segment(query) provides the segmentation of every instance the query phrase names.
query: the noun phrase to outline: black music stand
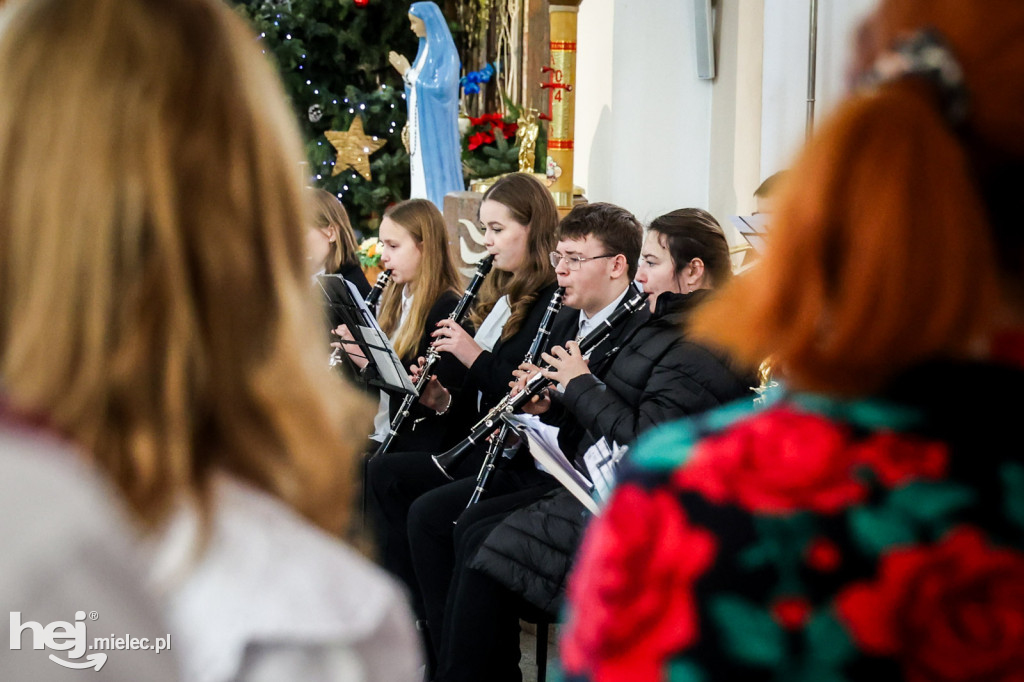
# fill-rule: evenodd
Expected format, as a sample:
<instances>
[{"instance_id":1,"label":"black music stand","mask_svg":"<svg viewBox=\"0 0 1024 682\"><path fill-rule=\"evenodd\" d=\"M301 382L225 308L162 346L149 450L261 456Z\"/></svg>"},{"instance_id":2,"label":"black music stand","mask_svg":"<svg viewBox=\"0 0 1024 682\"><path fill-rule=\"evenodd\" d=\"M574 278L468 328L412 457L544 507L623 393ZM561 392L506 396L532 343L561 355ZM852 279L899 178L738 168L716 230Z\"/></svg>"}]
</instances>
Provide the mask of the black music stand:
<instances>
[{"instance_id":1,"label":"black music stand","mask_svg":"<svg viewBox=\"0 0 1024 682\"><path fill-rule=\"evenodd\" d=\"M394 351L386 335L381 329L356 288L340 275L323 274L315 278L327 301L326 312L331 330L344 323L355 340L341 343L355 345L369 363L362 370L345 355L346 361L350 363L353 373L368 385L380 388L393 394L406 395L416 395L416 390L400 359Z\"/></svg>"}]
</instances>

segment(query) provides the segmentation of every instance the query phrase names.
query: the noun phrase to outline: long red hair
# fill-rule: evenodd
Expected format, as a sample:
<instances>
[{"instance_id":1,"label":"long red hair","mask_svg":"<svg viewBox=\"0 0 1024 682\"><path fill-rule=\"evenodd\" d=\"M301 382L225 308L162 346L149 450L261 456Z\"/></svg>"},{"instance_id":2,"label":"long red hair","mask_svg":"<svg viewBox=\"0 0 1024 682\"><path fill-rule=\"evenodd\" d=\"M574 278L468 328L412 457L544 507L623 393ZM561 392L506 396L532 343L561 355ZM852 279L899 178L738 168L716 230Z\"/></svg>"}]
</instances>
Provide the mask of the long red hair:
<instances>
[{"instance_id":1,"label":"long red hair","mask_svg":"<svg viewBox=\"0 0 1024 682\"><path fill-rule=\"evenodd\" d=\"M697 315L694 332L730 350L740 360L754 365L769 355L793 387L852 395L873 391L904 369L933 357L962 357L973 353L976 342L994 327L1004 295L995 242L980 189L986 178L977 169L994 155L1020 162L1024 151L1024 3L1012 0L887 0L862 30L855 64L871 64L878 51L909 31L929 26L943 35L960 61L970 93L971 112L965 128L956 132L943 118L932 86L911 77L850 97L812 139L795 164L773 219L768 247L761 263L727 287Z\"/></svg>"}]
</instances>

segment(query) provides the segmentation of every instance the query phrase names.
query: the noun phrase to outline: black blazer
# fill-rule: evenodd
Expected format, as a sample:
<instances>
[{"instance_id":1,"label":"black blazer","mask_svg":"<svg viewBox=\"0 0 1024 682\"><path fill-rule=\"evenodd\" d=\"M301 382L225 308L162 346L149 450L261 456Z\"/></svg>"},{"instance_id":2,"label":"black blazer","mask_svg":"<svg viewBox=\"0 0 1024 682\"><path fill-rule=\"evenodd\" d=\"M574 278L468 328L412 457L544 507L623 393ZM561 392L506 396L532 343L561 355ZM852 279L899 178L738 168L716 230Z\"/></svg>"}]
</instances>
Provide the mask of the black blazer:
<instances>
[{"instance_id":1,"label":"black blazer","mask_svg":"<svg viewBox=\"0 0 1024 682\"><path fill-rule=\"evenodd\" d=\"M512 373L522 362L532 343L544 314L557 286L554 281L539 291L519 330L509 338L498 340L491 351L483 351L468 369L463 384L452 389L451 426L439 451L444 451L464 439L478 419L509 392L509 383L513 378ZM486 442L477 446L479 456L486 450ZM482 394L482 398L478 408L478 394Z\"/></svg>"},{"instance_id":2,"label":"black blazer","mask_svg":"<svg viewBox=\"0 0 1024 682\"><path fill-rule=\"evenodd\" d=\"M433 410L422 405L417 400L389 448L391 452L418 450L434 451L440 448L448 431L452 429L459 431L457 437L465 436L460 429L462 423L457 414L450 412L440 416ZM416 352L402 358L403 365L407 368L415 363L418 357L425 356L432 339L431 334L441 320L448 318L459 302L461 297L453 291L446 291L437 299L427 316ZM465 379L466 369L451 353L442 353L431 371L445 387L461 386ZM393 422L403 400L403 395L390 395L389 416ZM472 335L473 329L467 320L461 325Z\"/></svg>"}]
</instances>

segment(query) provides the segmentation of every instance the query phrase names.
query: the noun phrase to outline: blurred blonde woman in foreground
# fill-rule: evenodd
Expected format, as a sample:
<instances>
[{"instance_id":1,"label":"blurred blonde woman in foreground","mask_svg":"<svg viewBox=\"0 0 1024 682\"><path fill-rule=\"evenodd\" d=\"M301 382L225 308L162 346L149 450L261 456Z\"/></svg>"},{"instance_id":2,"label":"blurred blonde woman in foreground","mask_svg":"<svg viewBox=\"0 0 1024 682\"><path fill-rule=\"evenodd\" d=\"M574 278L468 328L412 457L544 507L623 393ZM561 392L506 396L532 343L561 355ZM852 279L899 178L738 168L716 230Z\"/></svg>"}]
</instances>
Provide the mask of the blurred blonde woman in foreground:
<instances>
[{"instance_id":1,"label":"blurred blonde woman in foreground","mask_svg":"<svg viewBox=\"0 0 1024 682\"><path fill-rule=\"evenodd\" d=\"M354 446L344 435L365 432L371 411L324 368L316 302L310 298L304 251L305 216L299 139L279 85L241 20L215 0L12 0L0 16L0 366L4 396L16 413L35 415L79 447L112 484L146 538L147 561L187 680L413 680L421 663L406 603L389 579L334 538L347 528ZM53 187L60 187L64 201L53 202Z\"/></svg>"}]
</instances>

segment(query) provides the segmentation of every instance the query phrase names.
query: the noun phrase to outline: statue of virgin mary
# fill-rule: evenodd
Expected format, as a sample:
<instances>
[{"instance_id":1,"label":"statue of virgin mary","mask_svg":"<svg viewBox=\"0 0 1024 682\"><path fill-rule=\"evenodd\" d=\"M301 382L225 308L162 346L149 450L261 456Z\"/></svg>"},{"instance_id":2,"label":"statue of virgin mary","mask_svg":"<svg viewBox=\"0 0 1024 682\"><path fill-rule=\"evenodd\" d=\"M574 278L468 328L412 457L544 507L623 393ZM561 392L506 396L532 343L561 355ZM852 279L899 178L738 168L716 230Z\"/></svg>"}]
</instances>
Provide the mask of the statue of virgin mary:
<instances>
[{"instance_id":1,"label":"statue of virgin mary","mask_svg":"<svg viewBox=\"0 0 1024 682\"><path fill-rule=\"evenodd\" d=\"M410 156L411 189L410 198L427 198L442 211L444 194L465 189L462 172L461 149L458 127L458 107L460 64L457 50L446 22L439 8L433 1L412 2L409 12L411 29L419 38L419 50L411 66L406 58L391 51L388 60L404 78L408 116L408 145Z\"/></svg>"}]
</instances>

